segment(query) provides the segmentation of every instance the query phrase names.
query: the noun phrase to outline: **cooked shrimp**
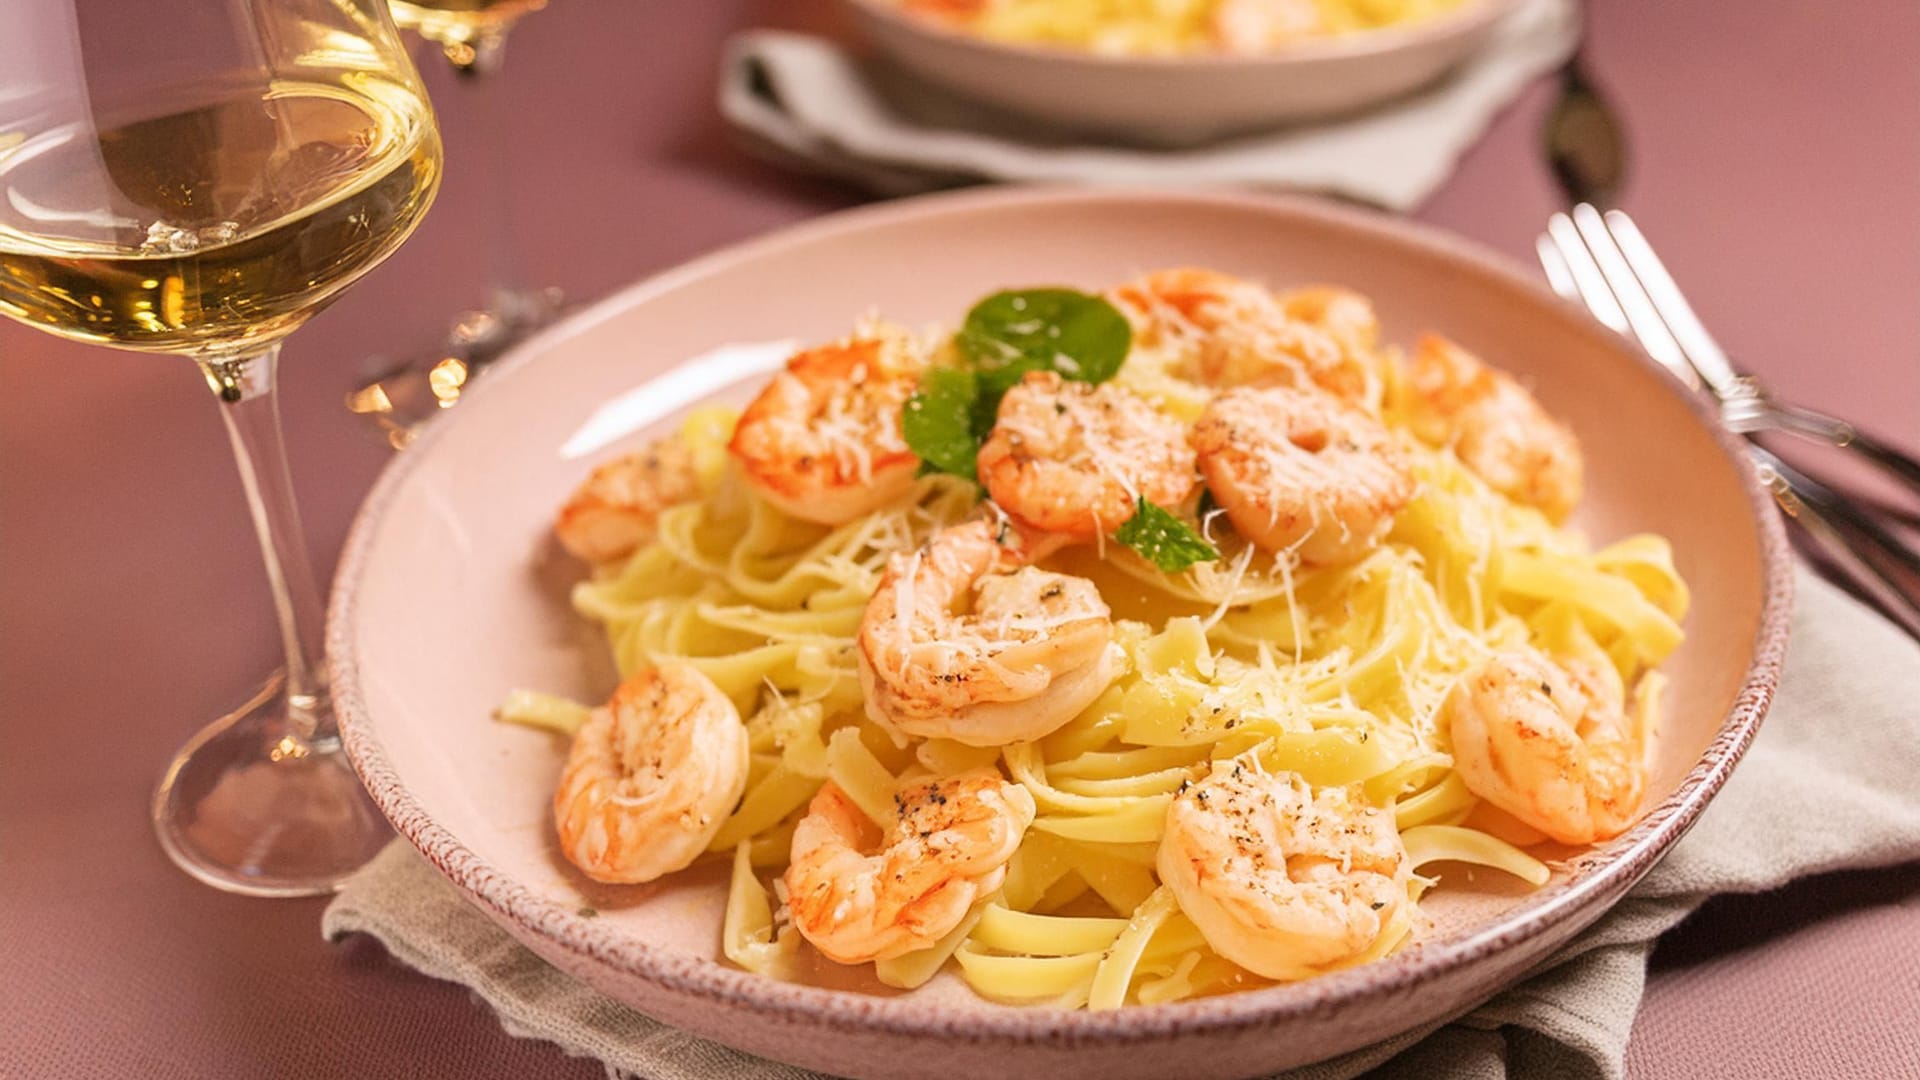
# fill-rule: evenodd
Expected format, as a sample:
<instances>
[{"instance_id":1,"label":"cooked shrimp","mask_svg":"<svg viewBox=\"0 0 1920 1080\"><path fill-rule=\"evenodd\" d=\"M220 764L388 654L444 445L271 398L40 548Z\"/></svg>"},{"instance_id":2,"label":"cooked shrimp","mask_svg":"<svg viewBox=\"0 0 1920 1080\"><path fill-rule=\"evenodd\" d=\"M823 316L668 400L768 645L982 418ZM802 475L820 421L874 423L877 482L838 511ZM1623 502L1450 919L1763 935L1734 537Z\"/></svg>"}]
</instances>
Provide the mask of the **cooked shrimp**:
<instances>
[{"instance_id":1,"label":"cooked shrimp","mask_svg":"<svg viewBox=\"0 0 1920 1080\"><path fill-rule=\"evenodd\" d=\"M694 454L680 437L671 436L658 440L641 450L599 465L559 511L554 528L557 539L572 555L595 564L621 559L652 540L660 512L698 496L700 487Z\"/></svg>"},{"instance_id":2,"label":"cooked shrimp","mask_svg":"<svg viewBox=\"0 0 1920 1080\"><path fill-rule=\"evenodd\" d=\"M1368 805L1348 788L1314 790L1297 773L1265 773L1255 755L1216 762L1209 777L1184 787L1170 805L1156 863L1159 877L1214 950L1240 966L1271 979L1292 980L1361 955L1374 945L1406 904L1412 867L1390 811Z\"/></svg>"},{"instance_id":3,"label":"cooked shrimp","mask_svg":"<svg viewBox=\"0 0 1920 1080\"><path fill-rule=\"evenodd\" d=\"M1091 580L1025 567L1009 570L1010 550L996 541L997 525L982 519L943 530L918 551L894 555L860 622L858 660L868 717L884 727L912 736L947 738L975 746L993 746L1038 739L1071 720L1114 680L1124 659L1114 640L1110 611ZM957 614L972 593L971 611Z\"/></svg>"},{"instance_id":4,"label":"cooked shrimp","mask_svg":"<svg viewBox=\"0 0 1920 1080\"><path fill-rule=\"evenodd\" d=\"M1288 318L1320 328L1353 354L1368 354L1378 346L1379 323L1371 303L1366 297L1354 291L1336 286L1317 285L1280 295L1277 300Z\"/></svg>"},{"instance_id":5,"label":"cooked shrimp","mask_svg":"<svg viewBox=\"0 0 1920 1080\"><path fill-rule=\"evenodd\" d=\"M1214 271L1184 268L1156 271L1110 292L1110 298L1129 318L1137 341L1148 347L1171 348L1177 356L1175 374L1212 388L1247 385L1316 386L1355 404L1371 400L1379 380L1369 348L1353 349L1338 335L1358 328L1328 321L1333 309L1309 294L1294 294L1293 311L1259 284ZM1353 319L1350 302L1340 309L1341 319Z\"/></svg>"},{"instance_id":6,"label":"cooked shrimp","mask_svg":"<svg viewBox=\"0 0 1920 1080\"><path fill-rule=\"evenodd\" d=\"M978 453L978 475L995 503L1013 518L1032 529L1087 541L1110 534L1135 514L1138 497L1167 508L1183 502L1195 485L1193 452L1183 440L1181 425L1130 390L1110 382L1098 386L1066 381L1053 372L1029 373L1002 398L994 427Z\"/></svg>"},{"instance_id":7,"label":"cooked shrimp","mask_svg":"<svg viewBox=\"0 0 1920 1080\"><path fill-rule=\"evenodd\" d=\"M748 735L732 702L698 668L671 662L636 674L620 685L606 706L596 711L577 734L553 799L560 848L567 858L594 880L611 883L644 883L689 865L706 848L745 790L749 765Z\"/></svg>"},{"instance_id":8,"label":"cooked shrimp","mask_svg":"<svg viewBox=\"0 0 1920 1080\"><path fill-rule=\"evenodd\" d=\"M1319 393L1282 388L1229 390L1212 401L1190 434L1207 487L1241 535L1265 550L1294 549L1307 564L1330 564L1354 559L1378 543L1415 490L1409 463L1384 426L1366 414Z\"/></svg>"},{"instance_id":9,"label":"cooked shrimp","mask_svg":"<svg viewBox=\"0 0 1920 1080\"><path fill-rule=\"evenodd\" d=\"M1547 413L1533 395L1504 373L1489 367L1468 352L1444 338L1429 334L1419 340L1408 372L1411 426L1422 438L1435 443L1451 443L1461 461L1496 490L1537 507L1557 521L1569 514L1581 497L1584 471L1580 446L1570 429Z\"/></svg>"},{"instance_id":10,"label":"cooked shrimp","mask_svg":"<svg viewBox=\"0 0 1920 1080\"><path fill-rule=\"evenodd\" d=\"M1443 705L1457 771L1471 792L1563 844L1587 845L1611 838L1629 826L1643 794L1646 778L1642 738L1633 730L1617 695L1617 676L1607 681L1595 669L1565 668L1533 648L1498 653L1460 678Z\"/></svg>"},{"instance_id":11,"label":"cooked shrimp","mask_svg":"<svg viewBox=\"0 0 1920 1080\"><path fill-rule=\"evenodd\" d=\"M1328 29L1319 8L1313 0L1223 0L1215 6L1210 22L1210 32L1215 44L1225 52L1237 54L1258 54L1300 38L1325 33Z\"/></svg>"},{"instance_id":12,"label":"cooked shrimp","mask_svg":"<svg viewBox=\"0 0 1920 1080\"><path fill-rule=\"evenodd\" d=\"M899 498L911 487L919 461L905 443L901 422L902 407L915 390L920 361L911 342L901 336L861 338L804 351L794 356L741 415L729 448L751 486L771 503L796 518L827 525L843 524Z\"/></svg>"},{"instance_id":13,"label":"cooked shrimp","mask_svg":"<svg viewBox=\"0 0 1920 1080\"><path fill-rule=\"evenodd\" d=\"M902 788L894 794L895 817L882 831L830 780L819 790L794 832L785 880L791 921L800 934L826 957L845 965L890 958L932 945L956 927L977 902L997 890L1037 808L1030 792L990 770L978 770Z\"/></svg>"}]
</instances>

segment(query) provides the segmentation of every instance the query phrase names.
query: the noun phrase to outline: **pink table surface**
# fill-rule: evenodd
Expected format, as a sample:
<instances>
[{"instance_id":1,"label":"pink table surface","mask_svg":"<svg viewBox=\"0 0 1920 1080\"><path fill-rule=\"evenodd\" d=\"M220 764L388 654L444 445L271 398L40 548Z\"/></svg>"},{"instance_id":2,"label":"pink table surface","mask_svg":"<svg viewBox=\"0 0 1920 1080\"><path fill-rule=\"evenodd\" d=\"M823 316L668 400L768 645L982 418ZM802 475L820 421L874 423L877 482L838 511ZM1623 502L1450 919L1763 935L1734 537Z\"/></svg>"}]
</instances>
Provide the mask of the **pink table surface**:
<instances>
[{"instance_id":1,"label":"pink table surface","mask_svg":"<svg viewBox=\"0 0 1920 1080\"><path fill-rule=\"evenodd\" d=\"M317 933L322 902L231 898L193 883L166 863L146 825L146 801L164 760L202 722L238 701L276 659L269 608L236 477L208 395L188 365L65 344L10 323L0 325L0 988L0 1077L601 1076L600 1067L509 1036L462 989L408 973L367 940L330 947ZM1920 446L1920 309L1920 8L1905 0L1717 2L1705 0L1601 0L1594 13L1592 63L1623 109L1635 166L1626 199L1728 346L1782 391ZM506 74L514 210L532 275L584 299L718 246L857 202L855 193L767 168L733 150L713 107L717 51L726 33L748 25L825 25L823 0L560 0L517 33ZM1920 866L1819 878L1768 896L1715 901L1663 943L1626 1063L1630 1077L1920 1075ZM431 341L443 314L479 295L486 179L465 165L480 132L443 96L450 174L439 203L414 240L292 342L284 385L289 440L317 560L330 568L357 504L389 454L338 407L368 353ZM1523 259L1556 198L1536 155L1546 85L1531 88L1418 215ZM437 67L427 77L438 96L456 89Z\"/></svg>"}]
</instances>

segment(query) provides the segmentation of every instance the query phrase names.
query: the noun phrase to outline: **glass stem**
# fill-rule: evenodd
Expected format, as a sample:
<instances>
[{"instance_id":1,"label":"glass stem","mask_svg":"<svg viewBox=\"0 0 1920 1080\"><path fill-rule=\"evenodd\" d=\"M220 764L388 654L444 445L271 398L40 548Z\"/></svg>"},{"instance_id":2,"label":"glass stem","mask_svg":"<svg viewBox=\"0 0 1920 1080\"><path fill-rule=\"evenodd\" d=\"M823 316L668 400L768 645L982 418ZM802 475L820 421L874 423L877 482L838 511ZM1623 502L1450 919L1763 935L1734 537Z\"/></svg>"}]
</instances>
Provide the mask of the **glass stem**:
<instances>
[{"instance_id":1,"label":"glass stem","mask_svg":"<svg viewBox=\"0 0 1920 1080\"><path fill-rule=\"evenodd\" d=\"M487 175L490 227L491 288L495 303L514 307L527 296L514 220L511 175L511 159L504 139L503 114L497 75L504 58L506 34L498 30L469 43L447 46L444 50L465 90L466 114L478 132L479 151L475 163ZM511 319L518 312L510 310L500 313Z\"/></svg>"},{"instance_id":2,"label":"glass stem","mask_svg":"<svg viewBox=\"0 0 1920 1080\"><path fill-rule=\"evenodd\" d=\"M333 738L336 734L328 699L322 645L324 608L307 550L285 452L277 394L278 345L260 353L236 359L199 361L203 374L218 399L259 540L276 609L286 661L284 688L292 732L309 743Z\"/></svg>"}]
</instances>

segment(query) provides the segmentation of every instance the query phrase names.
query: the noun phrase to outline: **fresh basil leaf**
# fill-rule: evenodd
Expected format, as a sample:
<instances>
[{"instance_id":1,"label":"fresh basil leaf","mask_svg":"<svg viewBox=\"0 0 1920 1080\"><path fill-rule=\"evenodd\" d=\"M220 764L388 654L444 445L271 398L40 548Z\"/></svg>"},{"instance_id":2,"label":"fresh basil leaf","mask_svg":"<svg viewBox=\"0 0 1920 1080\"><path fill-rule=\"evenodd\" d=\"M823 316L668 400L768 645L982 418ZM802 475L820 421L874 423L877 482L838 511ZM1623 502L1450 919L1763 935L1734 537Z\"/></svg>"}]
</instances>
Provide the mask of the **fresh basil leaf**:
<instances>
[{"instance_id":1,"label":"fresh basil leaf","mask_svg":"<svg viewBox=\"0 0 1920 1080\"><path fill-rule=\"evenodd\" d=\"M922 471L932 470L975 479L977 475L976 456L982 439L976 431L976 415L980 397L979 381L973 371L952 367L937 367L927 370L922 379L920 390L909 398L902 411L902 433L909 448L922 459Z\"/></svg>"},{"instance_id":2,"label":"fresh basil leaf","mask_svg":"<svg viewBox=\"0 0 1920 1080\"><path fill-rule=\"evenodd\" d=\"M1131 328L1125 317L1105 299L1066 288L1042 288L995 293L976 304L969 312L957 337L958 346L978 370L985 395L995 401L1029 372L1052 370L1067 379L1098 384L1114 377L1125 360L1131 344Z\"/></svg>"},{"instance_id":3,"label":"fresh basil leaf","mask_svg":"<svg viewBox=\"0 0 1920 1080\"><path fill-rule=\"evenodd\" d=\"M971 408L972 431L976 442L983 443L996 425L999 405L1006 389L993 390L982 384Z\"/></svg>"},{"instance_id":4,"label":"fresh basil leaf","mask_svg":"<svg viewBox=\"0 0 1920 1080\"><path fill-rule=\"evenodd\" d=\"M1142 498L1138 498L1136 513L1115 532L1116 540L1140 554L1164 572L1175 573L1183 571L1200 562L1217 560L1221 554L1189 525L1168 511Z\"/></svg>"}]
</instances>

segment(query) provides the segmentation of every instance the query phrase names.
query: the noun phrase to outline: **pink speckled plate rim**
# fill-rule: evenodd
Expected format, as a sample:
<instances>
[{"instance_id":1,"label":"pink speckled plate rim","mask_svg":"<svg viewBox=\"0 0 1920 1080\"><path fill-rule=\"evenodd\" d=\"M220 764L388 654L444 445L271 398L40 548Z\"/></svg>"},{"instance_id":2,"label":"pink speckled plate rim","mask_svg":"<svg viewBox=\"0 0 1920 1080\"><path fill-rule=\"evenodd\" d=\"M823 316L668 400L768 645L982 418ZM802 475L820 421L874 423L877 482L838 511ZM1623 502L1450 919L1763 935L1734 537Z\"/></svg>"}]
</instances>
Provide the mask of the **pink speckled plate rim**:
<instances>
[{"instance_id":1,"label":"pink speckled plate rim","mask_svg":"<svg viewBox=\"0 0 1920 1080\"><path fill-rule=\"evenodd\" d=\"M1101 1012L1015 1007L959 1011L910 997L883 998L769 980L689 953L653 946L547 899L490 865L429 816L408 791L387 760L359 684L354 626L357 587L384 512L460 411L436 419L385 469L352 525L333 587L326 637L335 703L348 756L373 797L397 829L437 868L486 910L586 960L688 998L720 1001L816 1026L1003 1044L1072 1045L1151 1042L1171 1037L1249 1030L1333 1013L1366 997L1403 994L1498 952L1520 945L1623 895L1692 824L1749 746L1775 692L1789 634L1793 576L1783 525L1739 438L1725 429L1709 404L1578 309L1470 242L1383 215L1300 196L1043 186L984 189L938 194L836 213L720 250L641 281L547 329L475 385L471 394L500 394L546 347L651 297L776 251L850 232L925 219L1058 203L1105 203L1120 211L1146 202L1237 210L1278 219L1304 219L1439 257L1562 312L1571 332L1588 334L1659 372L1668 391L1681 397L1741 478L1758 531L1764 594L1753 654L1741 688L1712 742L1675 790L1632 829L1584 859L1580 872L1541 889L1497 921L1375 962L1301 983L1203 999Z\"/></svg>"},{"instance_id":2,"label":"pink speckled plate rim","mask_svg":"<svg viewBox=\"0 0 1920 1080\"><path fill-rule=\"evenodd\" d=\"M1264 53L1246 55L1215 53L1180 55L1112 55L1061 46L1015 42L983 37L941 24L933 18L913 15L899 8L898 0L841 0L872 18L896 24L906 31L971 50L1022 57L1039 62L1114 69L1204 70L1277 68L1295 63L1383 56L1435 40L1467 34L1512 14L1520 0L1466 0L1456 9L1412 23L1296 41Z\"/></svg>"}]
</instances>

